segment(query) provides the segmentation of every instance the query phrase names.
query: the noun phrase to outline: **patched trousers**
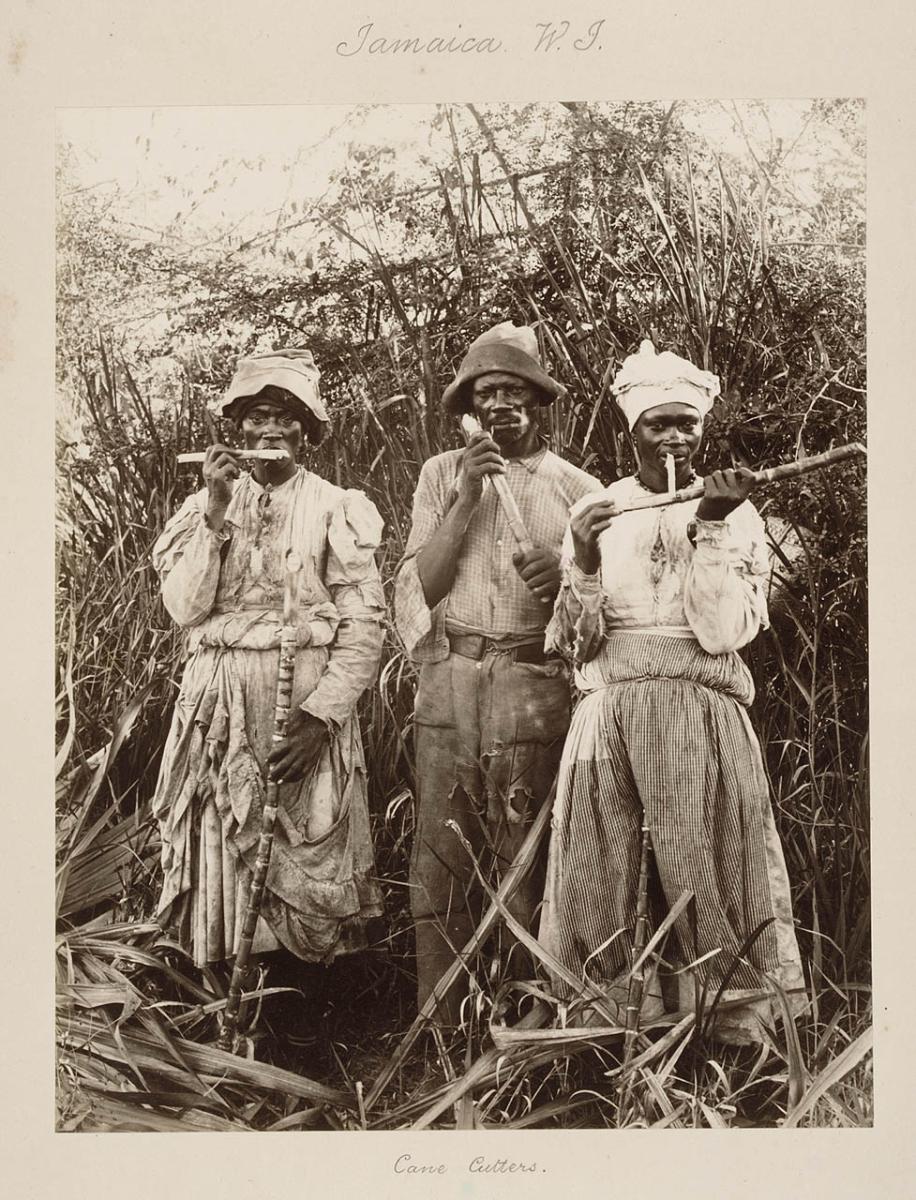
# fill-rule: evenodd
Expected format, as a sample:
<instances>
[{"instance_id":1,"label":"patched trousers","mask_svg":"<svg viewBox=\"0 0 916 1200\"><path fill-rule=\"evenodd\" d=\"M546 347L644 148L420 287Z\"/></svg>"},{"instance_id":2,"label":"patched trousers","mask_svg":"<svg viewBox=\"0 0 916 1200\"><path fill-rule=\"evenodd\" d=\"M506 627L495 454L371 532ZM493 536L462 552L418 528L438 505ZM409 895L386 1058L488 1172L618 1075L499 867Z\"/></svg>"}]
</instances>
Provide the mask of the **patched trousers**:
<instances>
[{"instance_id":1,"label":"patched trousers","mask_svg":"<svg viewBox=\"0 0 916 1200\"><path fill-rule=\"evenodd\" d=\"M418 789L418 811L409 878L411 903L417 938L418 1005L422 1005L472 933L481 915L482 895L471 854L495 885L513 860L554 781L570 719L570 690L566 666L559 658L537 663L515 661L512 651L489 649L477 660L452 651L446 661L422 665L415 707L415 741ZM546 844L535 866L508 906L522 924L533 930L544 887ZM457 1024L463 988L455 987L438 1010L443 1023ZM453 824L469 845L465 847Z\"/></svg>"}]
</instances>

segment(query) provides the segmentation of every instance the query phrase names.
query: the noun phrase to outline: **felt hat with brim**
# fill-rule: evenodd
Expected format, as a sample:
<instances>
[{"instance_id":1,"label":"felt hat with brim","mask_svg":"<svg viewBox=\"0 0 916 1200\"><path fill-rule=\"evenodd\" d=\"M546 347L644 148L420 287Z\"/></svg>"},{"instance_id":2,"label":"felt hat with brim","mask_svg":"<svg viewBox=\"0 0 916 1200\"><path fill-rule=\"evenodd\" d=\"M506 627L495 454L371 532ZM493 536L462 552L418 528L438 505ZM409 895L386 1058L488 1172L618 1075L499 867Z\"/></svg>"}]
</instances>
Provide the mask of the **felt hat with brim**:
<instances>
[{"instance_id":1,"label":"felt hat with brim","mask_svg":"<svg viewBox=\"0 0 916 1200\"><path fill-rule=\"evenodd\" d=\"M471 411L470 386L476 378L491 372L504 372L516 375L540 390L539 403L546 404L565 395L567 390L547 373L540 362L537 340L533 329L528 326L516 326L511 322L503 322L484 333L472 343L460 365L455 378L443 392L443 403L447 411L454 413Z\"/></svg>"},{"instance_id":2,"label":"felt hat with brim","mask_svg":"<svg viewBox=\"0 0 916 1200\"><path fill-rule=\"evenodd\" d=\"M319 397L318 385L320 374L309 349L285 349L240 358L230 385L215 406L220 415L238 421L252 399L269 386L279 388L292 395L318 425L321 434L325 431L329 423L328 414Z\"/></svg>"}]
</instances>

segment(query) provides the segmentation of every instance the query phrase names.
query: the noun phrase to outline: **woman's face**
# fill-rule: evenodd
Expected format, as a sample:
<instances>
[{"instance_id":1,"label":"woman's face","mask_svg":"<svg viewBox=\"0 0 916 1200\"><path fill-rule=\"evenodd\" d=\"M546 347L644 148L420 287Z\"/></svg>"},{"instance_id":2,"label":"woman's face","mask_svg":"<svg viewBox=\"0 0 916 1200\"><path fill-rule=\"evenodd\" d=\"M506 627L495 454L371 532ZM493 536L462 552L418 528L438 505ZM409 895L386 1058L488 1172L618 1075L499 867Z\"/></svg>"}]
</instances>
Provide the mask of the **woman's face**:
<instances>
[{"instance_id":1,"label":"woman's face","mask_svg":"<svg viewBox=\"0 0 916 1200\"><path fill-rule=\"evenodd\" d=\"M640 462L640 467L649 470L654 477L658 471L661 479L665 479L665 458L669 453L674 457L678 481L689 474L692 461L699 447L702 434L702 422L696 410L689 405L679 402L672 402L648 409L640 415L633 430L633 434Z\"/></svg>"},{"instance_id":2,"label":"woman's face","mask_svg":"<svg viewBox=\"0 0 916 1200\"><path fill-rule=\"evenodd\" d=\"M260 401L245 412L240 425L246 449L286 449L294 462L304 439L303 425L285 406L269 401Z\"/></svg>"}]
</instances>

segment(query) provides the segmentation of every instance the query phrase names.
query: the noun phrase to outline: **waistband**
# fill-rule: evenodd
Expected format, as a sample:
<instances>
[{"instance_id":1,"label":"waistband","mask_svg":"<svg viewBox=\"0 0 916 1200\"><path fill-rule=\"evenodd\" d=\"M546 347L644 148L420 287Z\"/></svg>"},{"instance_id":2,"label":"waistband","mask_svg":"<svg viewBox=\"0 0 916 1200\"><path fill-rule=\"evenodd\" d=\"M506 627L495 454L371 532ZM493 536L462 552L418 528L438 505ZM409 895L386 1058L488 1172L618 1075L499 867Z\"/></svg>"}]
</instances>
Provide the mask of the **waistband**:
<instances>
[{"instance_id":1,"label":"waistband","mask_svg":"<svg viewBox=\"0 0 916 1200\"><path fill-rule=\"evenodd\" d=\"M641 635L691 640L696 641L696 635L689 626L680 626L669 625L665 626L621 626L608 628L606 635L608 639L618 636Z\"/></svg>"},{"instance_id":2,"label":"waistband","mask_svg":"<svg viewBox=\"0 0 916 1200\"><path fill-rule=\"evenodd\" d=\"M240 603L229 611L221 611L219 607L206 619L188 630L188 649L192 652L200 646L224 649L243 649L266 650L278 648L282 639L283 615L278 609L260 605ZM308 646L316 648L330 644L333 640L340 622L339 614L331 602L300 606L297 615L297 643L300 648Z\"/></svg>"},{"instance_id":3,"label":"waistband","mask_svg":"<svg viewBox=\"0 0 916 1200\"><path fill-rule=\"evenodd\" d=\"M750 671L737 652L715 655L707 653L694 637L672 636L640 629L631 631L618 630L606 639L595 658L578 666L575 675L575 683L580 692L591 693L616 685L636 682L676 680L697 684L730 696L747 707L754 699L754 684Z\"/></svg>"},{"instance_id":4,"label":"waistband","mask_svg":"<svg viewBox=\"0 0 916 1200\"><path fill-rule=\"evenodd\" d=\"M559 657L556 653L545 653L543 636L531 641L507 645L505 642L492 639L483 635L447 633L447 638L451 652L480 662L487 654L497 654L506 656L512 661L531 664L538 664Z\"/></svg>"}]
</instances>

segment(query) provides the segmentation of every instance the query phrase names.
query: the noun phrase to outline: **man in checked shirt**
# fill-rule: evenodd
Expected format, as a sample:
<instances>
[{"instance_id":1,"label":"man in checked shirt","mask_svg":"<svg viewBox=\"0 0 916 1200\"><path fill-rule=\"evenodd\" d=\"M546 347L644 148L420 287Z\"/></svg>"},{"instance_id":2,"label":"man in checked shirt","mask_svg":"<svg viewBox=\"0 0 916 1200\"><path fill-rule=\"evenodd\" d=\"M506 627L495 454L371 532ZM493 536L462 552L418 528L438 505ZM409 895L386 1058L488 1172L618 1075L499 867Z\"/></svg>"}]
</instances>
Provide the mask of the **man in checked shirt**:
<instances>
[{"instance_id":1,"label":"man in checked shirt","mask_svg":"<svg viewBox=\"0 0 916 1200\"><path fill-rule=\"evenodd\" d=\"M418 794L417 820L410 871L411 906L416 928L419 1006L473 932L481 909L471 860L447 821L456 822L485 869L505 870L512 861L555 776L570 718L570 692L565 662L544 652L544 632L560 584L559 555L570 507L585 494L602 488L598 481L550 452L540 428L540 409L566 392L541 366L534 330L503 322L474 341L442 398L449 413L472 412L483 426L464 449L437 454L423 465L414 498L412 527L395 586L396 625L408 651L421 670L415 704L415 741ZM505 476L536 549L526 554L519 552L496 493L485 477L496 474ZM543 890L543 860L520 888L512 904L515 917L530 927ZM461 996L456 987L438 1010L442 1024L458 1024Z\"/></svg>"}]
</instances>

